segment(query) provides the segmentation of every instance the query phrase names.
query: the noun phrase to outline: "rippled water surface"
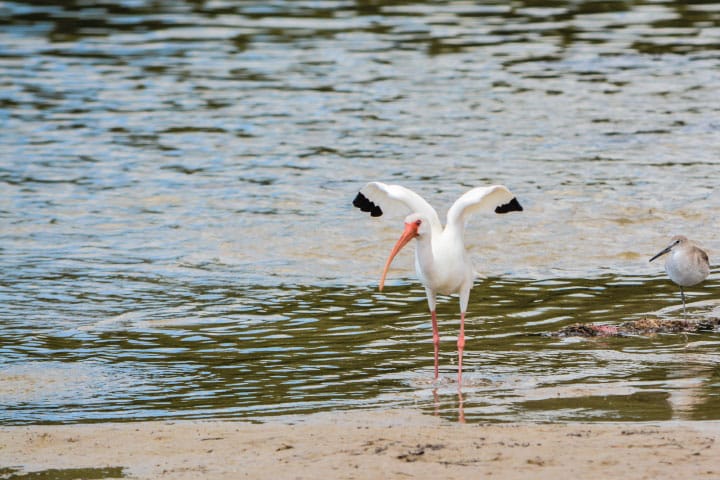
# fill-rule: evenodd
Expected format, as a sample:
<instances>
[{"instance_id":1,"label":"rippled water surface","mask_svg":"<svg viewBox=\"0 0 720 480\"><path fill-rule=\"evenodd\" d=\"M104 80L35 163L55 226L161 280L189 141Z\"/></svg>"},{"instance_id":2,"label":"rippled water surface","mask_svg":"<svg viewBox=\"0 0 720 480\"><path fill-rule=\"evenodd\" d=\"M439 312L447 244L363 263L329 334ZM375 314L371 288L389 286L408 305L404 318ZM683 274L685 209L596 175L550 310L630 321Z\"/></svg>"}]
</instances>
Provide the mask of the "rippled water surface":
<instances>
[{"instance_id":1,"label":"rippled water surface","mask_svg":"<svg viewBox=\"0 0 720 480\"><path fill-rule=\"evenodd\" d=\"M686 233L719 259L717 178L720 146L720 4L707 2L533 1L496 2L226 1L1 2L0 12L0 424L175 418L255 418L273 414L340 409L410 406L445 418L488 421L720 419L720 333L581 339L549 335L572 323L620 323L645 317L678 318L679 291L650 259L675 233ZM404 184L426 197L443 214L455 198L473 185L508 184L526 209L521 214L475 217L465 238L482 277L472 291L466 328L465 380L460 396L454 379L459 307L454 297L440 300L441 381L433 386L431 328L423 289L415 279L409 251L394 263L385 292L376 291L380 269L402 227L400 218L371 219L350 206L356 191L369 179ZM720 316L715 270L704 284L688 289L690 320Z\"/></svg>"}]
</instances>

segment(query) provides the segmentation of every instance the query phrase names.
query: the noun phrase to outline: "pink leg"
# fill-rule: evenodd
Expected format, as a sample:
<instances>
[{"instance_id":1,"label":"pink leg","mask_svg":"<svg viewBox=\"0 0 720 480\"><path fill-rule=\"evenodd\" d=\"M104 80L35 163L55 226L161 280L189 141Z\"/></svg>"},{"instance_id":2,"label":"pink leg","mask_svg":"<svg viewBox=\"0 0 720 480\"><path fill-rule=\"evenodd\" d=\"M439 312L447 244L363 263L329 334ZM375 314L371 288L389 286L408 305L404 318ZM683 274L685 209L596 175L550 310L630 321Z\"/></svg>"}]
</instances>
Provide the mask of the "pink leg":
<instances>
[{"instance_id":1,"label":"pink leg","mask_svg":"<svg viewBox=\"0 0 720 480\"><path fill-rule=\"evenodd\" d=\"M435 381L437 381L439 377L439 333L436 315L436 310L431 311L433 333L434 355L434 367Z\"/></svg>"},{"instance_id":2,"label":"pink leg","mask_svg":"<svg viewBox=\"0 0 720 480\"><path fill-rule=\"evenodd\" d=\"M458 352L458 387L462 386L462 360L465 343L464 328L464 324L465 312L461 312L461 320L460 329L457 340Z\"/></svg>"}]
</instances>

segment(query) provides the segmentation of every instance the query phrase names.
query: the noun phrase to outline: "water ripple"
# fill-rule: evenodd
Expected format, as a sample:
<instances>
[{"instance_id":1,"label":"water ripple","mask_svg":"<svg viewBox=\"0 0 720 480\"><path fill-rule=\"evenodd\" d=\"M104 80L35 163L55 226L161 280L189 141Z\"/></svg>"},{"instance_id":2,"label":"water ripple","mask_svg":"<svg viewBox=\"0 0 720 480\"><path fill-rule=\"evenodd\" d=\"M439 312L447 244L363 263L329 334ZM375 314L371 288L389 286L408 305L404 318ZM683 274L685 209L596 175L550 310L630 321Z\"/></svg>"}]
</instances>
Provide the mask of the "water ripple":
<instances>
[{"instance_id":1,"label":"water ripple","mask_svg":"<svg viewBox=\"0 0 720 480\"><path fill-rule=\"evenodd\" d=\"M441 2L326 2L123 2L43 4L15 1L0 5L0 225L0 384L1 424L162 418L250 417L278 413L410 405L455 419L463 406L468 420L646 420L717 417L716 334L568 340L544 335L576 322L615 324L649 315L677 316L678 292L647 259L676 232L690 232L711 252L720 250L714 227L720 199L715 192L716 138L719 9L710 4L608 2L472 4ZM475 218L466 238L476 267L486 276L473 290L468 317L465 397L458 397L454 380L457 299L441 299L441 382L433 389L430 326L423 289L413 280L410 254L397 259L383 293L375 289L386 254L398 235L401 218L374 221L352 211L351 201L358 187L371 178L402 183L426 196L442 213L466 188L487 183L508 183L526 208L522 215ZM717 316L712 279L690 292L694 317Z\"/></svg>"}]
</instances>

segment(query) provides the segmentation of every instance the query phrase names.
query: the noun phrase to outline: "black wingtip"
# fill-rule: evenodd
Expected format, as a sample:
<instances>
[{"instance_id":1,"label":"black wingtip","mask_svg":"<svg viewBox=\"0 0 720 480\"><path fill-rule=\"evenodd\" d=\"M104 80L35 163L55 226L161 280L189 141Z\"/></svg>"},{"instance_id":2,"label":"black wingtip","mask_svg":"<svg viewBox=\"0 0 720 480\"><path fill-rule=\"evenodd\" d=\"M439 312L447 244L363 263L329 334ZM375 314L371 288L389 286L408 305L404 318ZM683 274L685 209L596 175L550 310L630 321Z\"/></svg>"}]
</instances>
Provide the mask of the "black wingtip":
<instances>
[{"instance_id":1,"label":"black wingtip","mask_svg":"<svg viewBox=\"0 0 720 480\"><path fill-rule=\"evenodd\" d=\"M509 203L496 207L495 212L498 214L502 214L514 211L523 211L523 208L515 197Z\"/></svg>"},{"instance_id":2,"label":"black wingtip","mask_svg":"<svg viewBox=\"0 0 720 480\"><path fill-rule=\"evenodd\" d=\"M353 205L359 209L364 212L369 212L372 217L380 217L383 213L382 209L371 201L361 193L358 193L353 201Z\"/></svg>"}]
</instances>

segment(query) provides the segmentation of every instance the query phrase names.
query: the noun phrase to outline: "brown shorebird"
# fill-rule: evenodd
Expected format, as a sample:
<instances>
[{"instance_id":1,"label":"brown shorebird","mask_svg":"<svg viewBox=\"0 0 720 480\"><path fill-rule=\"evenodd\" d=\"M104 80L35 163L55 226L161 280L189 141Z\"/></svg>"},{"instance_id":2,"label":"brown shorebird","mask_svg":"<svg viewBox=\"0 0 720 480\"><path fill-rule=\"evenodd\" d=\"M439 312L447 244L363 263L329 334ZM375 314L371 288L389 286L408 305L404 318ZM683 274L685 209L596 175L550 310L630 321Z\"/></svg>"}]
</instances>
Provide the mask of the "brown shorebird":
<instances>
[{"instance_id":1,"label":"brown shorebird","mask_svg":"<svg viewBox=\"0 0 720 480\"><path fill-rule=\"evenodd\" d=\"M707 253L696 245L686 237L681 235L677 235L672 238L669 245L650 259L650 262L663 255L668 254L665 261L665 269L668 275L673 282L680 286L681 294L683 305L683 315L686 316L685 301L685 297L683 287L687 287L695 285L706 279L710 272L709 259Z\"/></svg>"}]
</instances>

